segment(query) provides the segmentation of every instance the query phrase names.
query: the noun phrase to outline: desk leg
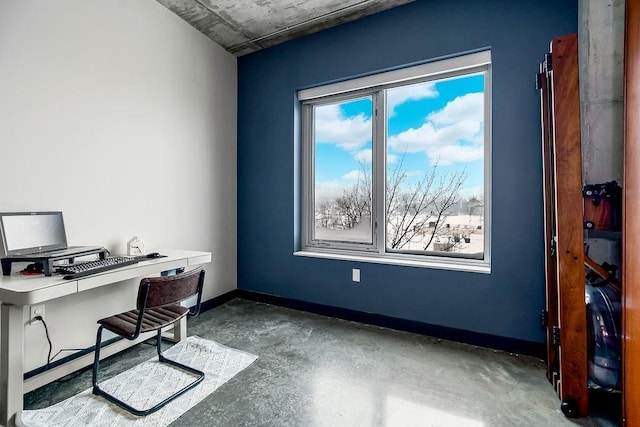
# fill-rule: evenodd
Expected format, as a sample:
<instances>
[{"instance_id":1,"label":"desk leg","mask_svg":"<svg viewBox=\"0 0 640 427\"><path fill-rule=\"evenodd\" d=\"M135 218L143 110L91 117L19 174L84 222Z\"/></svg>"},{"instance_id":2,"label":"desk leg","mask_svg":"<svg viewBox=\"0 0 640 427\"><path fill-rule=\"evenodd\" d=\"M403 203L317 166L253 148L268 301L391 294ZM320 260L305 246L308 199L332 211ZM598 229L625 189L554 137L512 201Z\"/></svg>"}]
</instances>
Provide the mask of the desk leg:
<instances>
[{"instance_id":1,"label":"desk leg","mask_svg":"<svg viewBox=\"0 0 640 427\"><path fill-rule=\"evenodd\" d=\"M0 263L2 267L2 274L6 276L9 276L11 272L11 267L12 261L10 261L6 259L2 259L0 262Z\"/></svg>"},{"instance_id":2,"label":"desk leg","mask_svg":"<svg viewBox=\"0 0 640 427\"><path fill-rule=\"evenodd\" d=\"M15 423L14 415L22 411L23 407L23 368L24 331L23 316L24 306L7 305L3 303L1 307L0 328L0 425L11 426Z\"/></svg>"},{"instance_id":3,"label":"desk leg","mask_svg":"<svg viewBox=\"0 0 640 427\"><path fill-rule=\"evenodd\" d=\"M169 334L163 335L163 339L172 342L176 343L180 342L185 339L186 339L187 335L187 321L186 316L174 324L172 328L165 331Z\"/></svg>"}]
</instances>

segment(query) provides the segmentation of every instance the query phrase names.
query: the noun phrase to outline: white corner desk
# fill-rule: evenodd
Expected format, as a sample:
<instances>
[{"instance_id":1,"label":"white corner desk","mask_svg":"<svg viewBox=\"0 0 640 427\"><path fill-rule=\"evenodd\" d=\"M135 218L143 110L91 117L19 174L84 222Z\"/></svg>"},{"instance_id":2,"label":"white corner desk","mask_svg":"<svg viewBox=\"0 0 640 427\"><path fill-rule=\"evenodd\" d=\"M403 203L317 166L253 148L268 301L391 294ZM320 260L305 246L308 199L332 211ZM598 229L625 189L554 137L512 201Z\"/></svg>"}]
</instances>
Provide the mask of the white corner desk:
<instances>
[{"instance_id":1,"label":"white corner desk","mask_svg":"<svg viewBox=\"0 0 640 427\"><path fill-rule=\"evenodd\" d=\"M86 354L61 365L54 367L24 381L24 320L28 315L31 305L38 304L126 280L158 275L164 271L201 265L211 261L211 253L205 252L174 250L160 250L159 252L167 257L143 260L138 263L76 279L64 280L60 274L49 276L25 276L15 271L9 276L0 276L0 296L1 306L0 329L0 425L9 426L14 424L15 417L23 408L23 394L91 364L93 359L93 353ZM147 334L134 341L121 340L102 349L100 358L107 357L132 345L149 338ZM173 328L172 340L181 341L186 335L186 323L184 319Z\"/></svg>"}]
</instances>

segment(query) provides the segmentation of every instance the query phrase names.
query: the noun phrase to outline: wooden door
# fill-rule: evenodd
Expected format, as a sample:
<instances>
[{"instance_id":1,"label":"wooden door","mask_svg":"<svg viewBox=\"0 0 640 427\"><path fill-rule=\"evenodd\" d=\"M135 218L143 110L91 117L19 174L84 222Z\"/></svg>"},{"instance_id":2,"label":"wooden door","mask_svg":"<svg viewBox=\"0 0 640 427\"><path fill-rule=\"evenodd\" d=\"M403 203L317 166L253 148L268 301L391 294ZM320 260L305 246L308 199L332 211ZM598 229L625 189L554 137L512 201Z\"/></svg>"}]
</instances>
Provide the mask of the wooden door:
<instances>
[{"instance_id":1,"label":"wooden door","mask_svg":"<svg viewBox=\"0 0 640 427\"><path fill-rule=\"evenodd\" d=\"M562 400L562 409L566 416L584 416L588 414L588 393L585 288L582 177L577 35L573 34L552 39L550 54L546 56L543 66L543 78L539 79L542 103L548 103L549 113L542 112L545 209L546 284L548 319L548 373Z\"/></svg>"},{"instance_id":2,"label":"wooden door","mask_svg":"<svg viewBox=\"0 0 640 427\"><path fill-rule=\"evenodd\" d=\"M554 150L551 136L553 131L552 127L553 119L552 115L550 74L548 68L552 57L549 53L546 59L540 65L540 71L538 77L538 88L541 93L542 152L543 162L544 247L545 253L545 310L542 314L543 318L543 323L546 328L546 345L547 377L556 389L559 381L559 365L557 355L557 345L554 338L554 332L558 326L557 283L557 261L555 251L555 238L556 234L555 221L555 200L554 191L555 185L553 181Z\"/></svg>"},{"instance_id":3,"label":"wooden door","mask_svg":"<svg viewBox=\"0 0 640 427\"><path fill-rule=\"evenodd\" d=\"M625 56L625 104L624 161L623 254L623 394L623 424L627 426L640 426L640 241L638 237L640 233L640 0L626 0Z\"/></svg>"}]
</instances>

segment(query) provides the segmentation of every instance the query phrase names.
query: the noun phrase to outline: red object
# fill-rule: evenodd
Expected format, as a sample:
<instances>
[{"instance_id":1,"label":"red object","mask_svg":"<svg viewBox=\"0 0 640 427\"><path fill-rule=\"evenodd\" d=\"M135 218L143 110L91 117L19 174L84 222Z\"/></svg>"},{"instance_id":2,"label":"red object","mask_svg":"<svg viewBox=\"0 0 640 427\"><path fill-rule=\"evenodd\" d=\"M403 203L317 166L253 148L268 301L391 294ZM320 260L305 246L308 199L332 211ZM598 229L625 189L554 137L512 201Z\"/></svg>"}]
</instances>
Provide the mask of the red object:
<instances>
[{"instance_id":1,"label":"red object","mask_svg":"<svg viewBox=\"0 0 640 427\"><path fill-rule=\"evenodd\" d=\"M611 205L609 199L601 199L597 205L589 198L584 198L584 219L593 223L594 229L603 230L607 230L611 229Z\"/></svg>"}]
</instances>

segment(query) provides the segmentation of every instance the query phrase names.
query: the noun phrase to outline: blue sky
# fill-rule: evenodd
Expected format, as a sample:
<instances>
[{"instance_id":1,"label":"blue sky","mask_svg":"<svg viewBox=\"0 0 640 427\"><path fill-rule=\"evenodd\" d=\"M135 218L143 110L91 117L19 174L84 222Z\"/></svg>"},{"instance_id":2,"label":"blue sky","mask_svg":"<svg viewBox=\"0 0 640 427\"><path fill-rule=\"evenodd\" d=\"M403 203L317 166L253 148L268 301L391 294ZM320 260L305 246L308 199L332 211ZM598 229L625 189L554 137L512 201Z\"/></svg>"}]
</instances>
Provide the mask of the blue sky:
<instances>
[{"instance_id":1,"label":"blue sky","mask_svg":"<svg viewBox=\"0 0 640 427\"><path fill-rule=\"evenodd\" d=\"M463 186L462 194L466 197L481 194L483 182L484 76L480 74L426 82L387 90L387 165L391 170L404 155L403 166L410 176L420 176L437 164L440 172L466 170L469 176ZM333 198L352 186L360 174L359 160L371 163L372 115L372 100L368 97L353 101L317 106L315 111L316 196Z\"/></svg>"}]
</instances>

